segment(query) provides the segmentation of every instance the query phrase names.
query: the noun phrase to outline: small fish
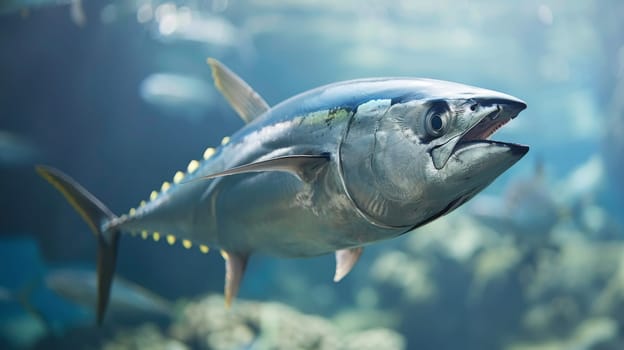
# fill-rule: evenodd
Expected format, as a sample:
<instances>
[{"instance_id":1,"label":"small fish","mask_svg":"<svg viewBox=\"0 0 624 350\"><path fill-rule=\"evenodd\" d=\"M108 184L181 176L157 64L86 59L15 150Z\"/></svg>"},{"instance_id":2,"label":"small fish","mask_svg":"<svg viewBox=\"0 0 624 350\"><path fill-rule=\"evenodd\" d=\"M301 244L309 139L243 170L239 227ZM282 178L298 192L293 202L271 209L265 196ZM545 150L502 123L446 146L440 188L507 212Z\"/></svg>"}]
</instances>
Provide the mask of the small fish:
<instances>
[{"instance_id":1,"label":"small fish","mask_svg":"<svg viewBox=\"0 0 624 350\"><path fill-rule=\"evenodd\" d=\"M212 107L215 93L212 87L198 78L179 74L167 73L156 73L150 75L143 80L140 85L139 90L142 100L167 114L175 116L183 116L192 121L197 121L207 113Z\"/></svg>"},{"instance_id":2,"label":"small fish","mask_svg":"<svg viewBox=\"0 0 624 350\"><path fill-rule=\"evenodd\" d=\"M445 81L410 78L374 78L340 82L310 90L271 107L249 85L216 60L209 59L217 88L247 124L232 136L224 138L220 147L206 149L202 161L191 160L185 172L179 171L137 207L119 217L69 176L52 167L38 166L37 171L61 192L88 224L98 240L98 283L97 322L102 323L109 296L121 232L172 244L179 241L187 249L195 247L206 254L211 246L219 248L226 263L225 299L229 306L237 292L250 254L261 254L294 258L336 253L335 282L344 278L358 260L365 245L407 233L452 211L473 197L527 153L528 146L489 140L489 136L524 110L527 104L517 98L498 92Z\"/></svg>"},{"instance_id":3,"label":"small fish","mask_svg":"<svg viewBox=\"0 0 624 350\"><path fill-rule=\"evenodd\" d=\"M0 287L0 302L11 302L15 300L14 293L9 289L5 287L1 286Z\"/></svg>"},{"instance_id":4,"label":"small fish","mask_svg":"<svg viewBox=\"0 0 624 350\"><path fill-rule=\"evenodd\" d=\"M556 201L545 179L542 162L537 162L533 176L528 178L515 181L510 184L503 198L486 196L481 196L470 206L470 213L480 221L496 231L506 231L512 234L518 239L526 241L541 241L548 238L550 232L559 221L566 216L566 211Z\"/></svg>"},{"instance_id":5,"label":"small fish","mask_svg":"<svg viewBox=\"0 0 624 350\"><path fill-rule=\"evenodd\" d=\"M32 281L21 288L14 290L0 285L0 302L9 303L17 303L30 315L48 330L52 330L53 327L49 320L39 308L32 303L32 295L34 290L38 285L36 281Z\"/></svg>"},{"instance_id":6,"label":"small fish","mask_svg":"<svg viewBox=\"0 0 624 350\"><path fill-rule=\"evenodd\" d=\"M35 239L22 239L0 240L0 304L17 304L50 332L54 333L77 324L83 324L93 316L89 311L97 298L97 274L95 269L81 266L50 267L43 259ZM147 289L116 276L111 291L109 312L118 321L133 321L150 317L171 317L173 309L171 303ZM67 308L63 314L58 314L58 310L49 305L62 305ZM60 297L68 303L58 303ZM15 272L15 266L20 266L19 273Z\"/></svg>"},{"instance_id":7,"label":"small fish","mask_svg":"<svg viewBox=\"0 0 624 350\"><path fill-rule=\"evenodd\" d=\"M67 5L71 4L74 0L3 0L0 4L0 14L5 13L17 12L24 9L51 6L58 6Z\"/></svg>"},{"instance_id":8,"label":"small fish","mask_svg":"<svg viewBox=\"0 0 624 350\"><path fill-rule=\"evenodd\" d=\"M148 314L170 316L173 308L170 302L142 287L119 277L115 277L111 291L109 311L113 314L121 317L125 316L144 315ZM53 291L58 295L73 303L85 307L91 307L97 300L97 272L89 269L63 268L50 270L44 277L44 286Z\"/></svg>"},{"instance_id":9,"label":"small fish","mask_svg":"<svg viewBox=\"0 0 624 350\"><path fill-rule=\"evenodd\" d=\"M8 131L0 130L0 167L18 166L28 164L33 164L40 156L40 151L35 145L35 144L25 137Z\"/></svg>"},{"instance_id":10,"label":"small fish","mask_svg":"<svg viewBox=\"0 0 624 350\"><path fill-rule=\"evenodd\" d=\"M182 42L206 48L213 53L222 54L232 52L236 52L243 62L250 62L255 55L255 50L252 38L248 31L235 25L225 17L216 15L210 15L189 6L178 6L170 1L157 6L153 12L153 20L152 29L155 38L165 43L173 43ZM139 9L137 13L142 13L144 7ZM151 13L148 17L152 17Z\"/></svg>"},{"instance_id":11,"label":"small fish","mask_svg":"<svg viewBox=\"0 0 624 350\"><path fill-rule=\"evenodd\" d=\"M25 14L27 14L29 10L43 7L58 6L64 6L69 5L70 9L70 16L74 24L80 27L84 26L86 23L86 17L83 6L82 0L2 0L0 3L0 15L9 13L18 12Z\"/></svg>"}]
</instances>

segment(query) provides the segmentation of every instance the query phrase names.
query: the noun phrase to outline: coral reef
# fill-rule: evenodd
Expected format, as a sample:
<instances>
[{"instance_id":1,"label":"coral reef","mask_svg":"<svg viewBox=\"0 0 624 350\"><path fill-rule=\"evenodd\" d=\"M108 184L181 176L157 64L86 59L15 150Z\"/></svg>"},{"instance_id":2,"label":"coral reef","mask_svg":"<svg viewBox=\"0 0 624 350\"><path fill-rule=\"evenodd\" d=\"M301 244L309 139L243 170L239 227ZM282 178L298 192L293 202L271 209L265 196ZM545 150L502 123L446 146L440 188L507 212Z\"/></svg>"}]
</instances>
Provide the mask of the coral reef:
<instances>
[{"instance_id":1,"label":"coral reef","mask_svg":"<svg viewBox=\"0 0 624 350\"><path fill-rule=\"evenodd\" d=\"M400 318L395 328L408 335L408 348L428 347L455 348L456 343L443 337L455 334L465 340L461 348L470 349L504 348L510 350L563 349L620 349L624 341L618 330L624 319L624 244L618 241L597 240L564 221L559 222L547 238L549 244L540 246L526 245L510 236L496 232L465 215L460 214L447 217L411 234L399 248L381 253L375 259L371 275L375 284L374 290L400 297L379 297L380 309L393 310Z\"/></svg>"},{"instance_id":2,"label":"coral reef","mask_svg":"<svg viewBox=\"0 0 624 350\"><path fill-rule=\"evenodd\" d=\"M242 349L335 349L353 350L360 349L404 349L406 345L403 336L389 329L379 328L346 332L335 323L321 317L303 314L290 307L277 303L267 303L238 300L231 309L225 309L223 297L218 296L210 296L188 303L181 311L177 319L167 330L163 331L153 325L145 324L133 329L121 329L111 339L104 342L103 348L107 350L138 349L166 349L170 350L199 349L219 350Z\"/></svg>"}]
</instances>

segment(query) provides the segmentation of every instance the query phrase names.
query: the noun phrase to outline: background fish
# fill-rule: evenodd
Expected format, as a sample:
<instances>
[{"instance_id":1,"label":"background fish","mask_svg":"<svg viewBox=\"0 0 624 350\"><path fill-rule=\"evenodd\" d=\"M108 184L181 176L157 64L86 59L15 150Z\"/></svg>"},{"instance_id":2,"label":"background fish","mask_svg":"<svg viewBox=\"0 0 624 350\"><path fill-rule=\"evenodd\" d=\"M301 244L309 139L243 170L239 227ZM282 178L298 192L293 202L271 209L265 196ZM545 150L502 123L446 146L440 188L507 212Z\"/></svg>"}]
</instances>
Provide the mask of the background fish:
<instances>
[{"instance_id":1,"label":"background fish","mask_svg":"<svg viewBox=\"0 0 624 350\"><path fill-rule=\"evenodd\" d=\"M0 240L0 263L3 267L0 271L0 316L0 339L4 339L14 345L27 345L46 336L61 336L75 327L92 327L93 321L92 306L97 297L96 274L95 269L73 264L78 266L55 267L47 265L41 258L36 242L29 239ZM156 321L173 317L173 307L170 302L150 291L120 277L116 277L115 286L111 292L110 313L116 324L130 324L147 320ZM29 338L22 339L10 325L12 318L6 315L19 316L22 321L21 326L30 332ZM57 304L57 307L50 307L50 304ZM20 270L19 266L29 266Z\"/></svg>"},{"instance_id":2,"label":"background fish","mask_svg":"<svg viewBox=\"0 0 624 350\"><path fill-rule=\"evenodd\" d=\"M13 167L18 166L31 165L35 162L41 159L42 152L38 148L32 141L21 135L7 131L0 130L0 167Z\"/></svg>"},{"instance_id":3,"label":"background fish","mask_svg":"<svg viewBox=\"0 0 624 350\"><path fill-rule=\"evenodd\" d=\"M184 118L192 122L197 123L199 119L206 118L208 114L214 110L215 91L209 84L197 78L180 74L166 73L154 73L145 78L141 83L139 87L139 94L144 102L154 107L164 114L171 117Z\"/></svg>"},{"instance_id":4,"label":"background fish","mask_svg":"<svg viewBox=\"0 0 624 350\"><path fill-rule=\"evenodd\" d=\"M110 306L112 317L122 320L153 315L168 317L172 317L173 307L170 302L142 287L120 277L115 277L114 286L111 290ZM71 302L91 310L97 298L97 273L94 269L66 268L55 268L48 271L44 278L44 286Z\"/></svg>"},{"instance_id":5,"label":"background fish","mask_svg":"<svg viewBox=\"0 0 624 350\"><path fill-rule=\"evenodd\" d=\"M568 217L568 209L563 204L556 201L552 192L548 185L548 180L544 173L543 164L537 163L533 174L530 178L517 180L509 184L504 195L500 197L482 196L470 206L470 213L493 229L510 233L518 240L529 242L533 240L544 242L549 240L551 231L561 219Z\"/></svg>"},{"instance_id":6,"label":"background fish","mask_svg":"<svg viewBox=\"0 0 624 350\"><path fill-rule=\"evenodd\" d=\"M70 15L72 22L78 26L84 26L86 22L86 18L81 0L5 0L0 3L0 15L16 12L20 12L25 16L29 10L44 7L61 6L68 5L70 9Z\"/></svg>"}]
</instances>

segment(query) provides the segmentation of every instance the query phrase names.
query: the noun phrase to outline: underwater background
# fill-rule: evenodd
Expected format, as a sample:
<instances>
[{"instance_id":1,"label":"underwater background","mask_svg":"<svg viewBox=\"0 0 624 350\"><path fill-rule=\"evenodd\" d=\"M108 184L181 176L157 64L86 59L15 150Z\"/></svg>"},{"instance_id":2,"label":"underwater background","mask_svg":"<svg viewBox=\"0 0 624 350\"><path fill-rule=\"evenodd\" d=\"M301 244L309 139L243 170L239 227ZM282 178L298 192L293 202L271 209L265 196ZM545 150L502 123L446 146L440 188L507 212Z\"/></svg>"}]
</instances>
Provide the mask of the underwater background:
<instances>
[{"instance_id":1,"label":"underwater background","mask_svg":"<svg viewBox=\"0 0 624 350\"><path fill-rule=\"evenodd\" d=\"M0 348L228 349L624 349L624 2L617 0L579 1L364 1L234 0L158 1L0 0ZM379 76L412 76L449 80L504 92L525 100L529 108L493 137L532 146L529 154L474 199L447 216L398 238L369 246L354 270L341 283L333 284L334 256L289 260L253 255L235 305L228 312L223 303L224 262L218 252L203 254L196 248L125 235L120 241L116 280L108 316L101 328L94 326L96 240L82 220L57 192L35 173L34 164L48 164L69 173L117 213L126 212L195 158L244 125L214 87L206 57L216 57L241 76L272 105L302 91L340 80Z\"/></svg>"}]
</instances>

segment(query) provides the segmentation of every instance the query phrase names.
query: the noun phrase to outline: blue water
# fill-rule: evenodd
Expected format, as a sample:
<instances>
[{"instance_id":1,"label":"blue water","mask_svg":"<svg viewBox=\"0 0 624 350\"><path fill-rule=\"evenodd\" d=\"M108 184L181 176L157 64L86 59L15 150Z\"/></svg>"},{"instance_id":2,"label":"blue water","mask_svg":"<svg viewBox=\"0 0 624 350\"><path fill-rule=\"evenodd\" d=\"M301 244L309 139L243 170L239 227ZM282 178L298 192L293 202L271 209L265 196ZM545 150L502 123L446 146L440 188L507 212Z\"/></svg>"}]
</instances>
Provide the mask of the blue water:
<instances>
[{"instance_id":1,"label":"blue water","mask_svg":"<svg viewBox=\"0 0 624 350\"><path fill-rule=\"evenodd\" d=\"M534 232L529 240L516 234L503 222L500 227L486 225L471 214L472 201L440 222L394 240L368 247L352 274L338 284L333 284L333 256L296 260L252 256L239 298L280 303L305 313L320 315L338 324L338 316L349 312L366 322L364 327L388 327L403 337L406 348L465 349L525 349L549 343L560 348L617 349L624 343L620 257L623 253L624 163L624 5L618 0L579 2L482 0L432 3L427 1L300 2L296 1L138 1L84 1L79 5L13 1L0 4L0 287L19 293L44 275L53 263L93 266L97 242L81 219L57 193L34 172L33 164L47 163L70 174L118 214L128 211L205 150L244 125L214 87L206 57L215 57L237 72L272 105L300 92L339 80L384 76L411 76L449 80L509 93L526 101L529 108L495 134L494 139L531 145L530 153L483 192L502 201L501 216L511 201L508 189L520 181L542 181L541 191L556 204L556 224L547 232ZM224 264L220 255L124 236L120 245L117 274L171 301L223 293ZM12 341L14 334L0 334L0 347L65 347L75 329L90 329L76 347L101 346L120 329L136 326L118 322L97 330L85 312L36 283L31 300L54 326L48 330L17 301L0 301L0 318L4 323L31 317L22 331L27 342ZM184 79L147 87L151 74L166 73ZM405 271L383 265L393 253L403 254ZM391 315L392 323L364 312L372 310ZM537 164L545 166L540 180L534 177ZM182 81L191 81L191 89L174 89ZM405 276L392 279L392 271ZM168 324L159 323L166 335Z\"/></svg>"}]
</instances>

